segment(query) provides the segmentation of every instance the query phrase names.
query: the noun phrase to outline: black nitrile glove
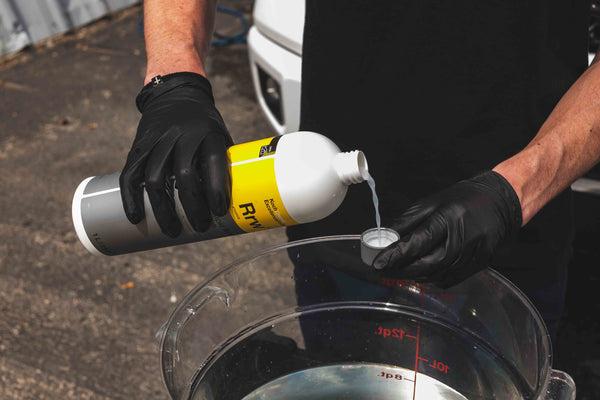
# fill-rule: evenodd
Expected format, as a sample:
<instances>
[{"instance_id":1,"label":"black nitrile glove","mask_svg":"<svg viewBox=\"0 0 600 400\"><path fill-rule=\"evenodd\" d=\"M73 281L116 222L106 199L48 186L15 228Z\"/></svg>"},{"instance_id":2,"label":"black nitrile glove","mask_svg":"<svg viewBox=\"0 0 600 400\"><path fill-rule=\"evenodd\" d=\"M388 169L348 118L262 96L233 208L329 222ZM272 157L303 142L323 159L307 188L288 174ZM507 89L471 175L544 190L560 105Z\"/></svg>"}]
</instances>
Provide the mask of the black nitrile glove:
<instances>
[{"instance_id":1,"label":"black nitrile glove","mask_svg":"<svg viewBox=\"0 0 600 400\"><path fill-rule=\"evenodd\" d=\"M494 171L487 171L468 180L462 181L413 205L391 225L401 236L401 240L382 251L374 261L375 268L388 270L398 277L426 282L433 282L444 288L452 286L481 270L487 267L497 247L505 240L517 233L522 223L522 218L520 202L512 187L504 177Z\"/></svg>"},{"instance_id":2,"label":"black nitrile glove","mask_svg":"<svg viewBox=\"0 0 600 400\"><path fill-rule=\"evenodd\" d=\"M145 216L143 202L143 191L144 183L156 219L163 233L172 237L178 236L183 228L175 212L174 191L175 185L187 218L195 231L202 231L208 228L212 220L211 212L219 217L227 213L230 201L231 187L228 161L226 149L233 143L221 116L215 107L210 82L200 74L181 72L155 78L141 90L136 99L136 104L142 115L135 138L120 177L121 196L127 217L131 223L138 224Z\"/></svg>"}]
</instances>

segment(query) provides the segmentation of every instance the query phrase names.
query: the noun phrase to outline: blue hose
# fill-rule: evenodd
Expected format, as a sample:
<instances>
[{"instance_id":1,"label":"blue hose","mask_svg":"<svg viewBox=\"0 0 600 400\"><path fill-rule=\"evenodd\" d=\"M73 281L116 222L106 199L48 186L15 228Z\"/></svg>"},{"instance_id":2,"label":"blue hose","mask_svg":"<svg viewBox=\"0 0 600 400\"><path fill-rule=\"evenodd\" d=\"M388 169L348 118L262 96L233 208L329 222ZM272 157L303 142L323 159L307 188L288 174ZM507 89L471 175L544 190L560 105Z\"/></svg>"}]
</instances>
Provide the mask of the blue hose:
<instances>
[{"instance_id":1,"label":"blue hose","mask_svg":"<svg viewBox=\"0 0 600 400\"><path fill-rule=\"evenodd\" d=\"M218 6L216 11L231 15L237 18L242 24L242 28L239 32L234 35L229 36L220 34L218 32L214 32L214 37L218 39L211 42L211 46L222 46L237 43L246 43L246 36L249 28L249 24L247 20L242 13L227 7Z\"/></svg>"}]
</instances>

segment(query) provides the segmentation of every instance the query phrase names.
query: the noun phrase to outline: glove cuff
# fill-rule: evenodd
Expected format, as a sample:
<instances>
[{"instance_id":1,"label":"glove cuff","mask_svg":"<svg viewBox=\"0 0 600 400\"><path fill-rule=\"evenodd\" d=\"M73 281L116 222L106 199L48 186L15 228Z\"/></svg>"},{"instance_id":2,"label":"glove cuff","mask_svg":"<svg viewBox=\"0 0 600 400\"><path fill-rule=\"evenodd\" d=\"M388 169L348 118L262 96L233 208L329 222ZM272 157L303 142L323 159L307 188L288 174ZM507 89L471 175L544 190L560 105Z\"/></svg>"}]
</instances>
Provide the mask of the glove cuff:
<instances>
[{"instance_id":1,"label":"glove cuff","mask_svg":"<svg viewBox=\"0 0 600 400\"><path fill-rule=\"evenodd\" d=\"M149 83L145 85L136 97L136 105L139 111L143 113L146 104L168 92L180 87L195 87L199 89L210 98L211 102L214 104L214 99L211 85L207 78L199 74L190 72L178 72L162 76L160 75L153 78Z\"/></svg>"},{"instance_id":2,"label":"glove cuff","mask_svg":"<svg viewBox=\"0 0 600 400\"><path fill-rule=\"evenodd\" d=\"M498 205L506 224L506 230L507 238L512 237L520 230L522 223L522 211L519 198L512 186L501 174L490 170L482 173L474 177L473 180L492 188L497 195Z\"/></svg>"}]
</instances>

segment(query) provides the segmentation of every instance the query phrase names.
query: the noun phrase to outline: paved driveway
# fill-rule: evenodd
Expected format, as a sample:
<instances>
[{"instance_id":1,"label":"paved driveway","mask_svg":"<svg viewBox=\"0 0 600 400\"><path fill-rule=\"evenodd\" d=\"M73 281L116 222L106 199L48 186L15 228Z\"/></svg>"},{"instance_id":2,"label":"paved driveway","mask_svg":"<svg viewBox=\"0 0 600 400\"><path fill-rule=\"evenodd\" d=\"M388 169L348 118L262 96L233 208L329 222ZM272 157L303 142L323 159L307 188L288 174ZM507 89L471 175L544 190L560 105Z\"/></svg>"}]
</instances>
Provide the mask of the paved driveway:
<instances>
[{"instance_id":1,"label":"paved driveway","mask_svg":"<svg viewBox=\"0 0 600 400\"><path fill-rule=\"evenodd\" d=\"M278 230L112 258L90 256L78 242L71 224L71 196L80 181L89 176L114 172L121 168L135 132L139 116L133 102L143 80L145 64L143 41L138 28L142 10L138 6L27 51L0 66L0 293L0 399L167 399L160 378L154 335L181 297L216 269L245 254L286 240L283 231ZM598 337L599 299L597 293L598 275L597 225L591 225L586 251L577 251L578 266L571 282L569 307L560 340L557 344L558 366L572 373L581 386L581 399L592 399L600 390L600 359ZM213 49L208 69L220 109L237 143L272 135L258 108L250 82L245 44ZM251 1L222 0L221 4L230 5L250 13Z\"/></svg>"},{"instance_id":2,"label":"paved driveway","mask_svg":"<svg viewBox=\"0 0 600 400\"><path fill-rule=\"evenodd\" d=\"M0 399L166 399L160 378L154 335L182 296L216 269L247 253L285 240L284 232L279 230L112 258L91 256L78 242L71 224L71 197L78 183L86 177L120 170L134 135L139 115L133 101L143 82L145 63L143 39L138 30L142 9L135 7L62 38L25 52L0 70L0 206L2 218L0 222ZM250 81L245 44L214 49L208 67L219 107L236 142L242 142L272 135L256 104ZM237 1L243 10L250 11L249 2Z\"/></svg>"}]
</instances>

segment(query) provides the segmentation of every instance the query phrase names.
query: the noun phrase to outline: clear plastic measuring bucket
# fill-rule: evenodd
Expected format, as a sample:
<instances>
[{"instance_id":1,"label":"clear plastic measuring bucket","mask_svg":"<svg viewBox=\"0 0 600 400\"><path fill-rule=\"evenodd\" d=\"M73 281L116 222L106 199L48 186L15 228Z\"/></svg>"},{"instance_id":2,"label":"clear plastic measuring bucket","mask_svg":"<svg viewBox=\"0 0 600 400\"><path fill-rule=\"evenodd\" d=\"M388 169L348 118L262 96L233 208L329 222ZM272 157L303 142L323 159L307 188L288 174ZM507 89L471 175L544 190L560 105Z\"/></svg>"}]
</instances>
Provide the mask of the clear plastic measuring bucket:
<instances>
[{"instance_id":1,"label":"clear plastic measuring bucket","mask_svg":"<svg viewBox=\"0 0 600 400\"><path fill-rule=\"evenodd\" d=\"M449 290L402 280L387 271L377 271L360 261L360 236L337 236L294 242L268 250L225 267L183 299L160 332L161 366L165 385L172 399L225 400L376 399L421 400L444 399L460 400L493 399L575 399L575 386L568 374L551 369L551 349L547 331L537 312L521 292L496 272L487 269Z\"/></svg>"}]
</instances>

